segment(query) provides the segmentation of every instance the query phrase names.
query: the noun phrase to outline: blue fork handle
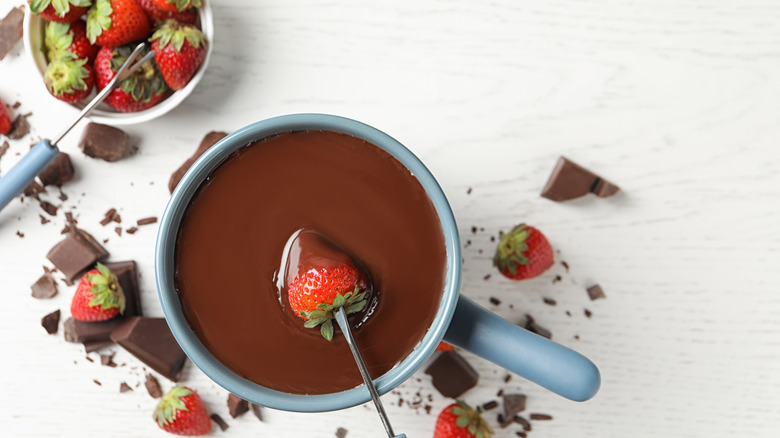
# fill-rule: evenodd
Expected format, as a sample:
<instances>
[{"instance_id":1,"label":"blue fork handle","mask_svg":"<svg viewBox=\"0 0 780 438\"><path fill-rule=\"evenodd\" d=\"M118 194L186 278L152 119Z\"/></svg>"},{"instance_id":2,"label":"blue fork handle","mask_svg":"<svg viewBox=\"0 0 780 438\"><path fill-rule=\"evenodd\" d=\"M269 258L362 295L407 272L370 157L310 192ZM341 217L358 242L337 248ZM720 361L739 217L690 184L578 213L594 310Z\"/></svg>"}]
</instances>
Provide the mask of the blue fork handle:
<instances>
[{"instance_id":1,"label":"blue fork handle","mask_svg":"<svg viewBox=\"0 0 780 438\"><path fill-rule=\"evenodd\" d=\"M562 396L575 401L584 401L594 397L600 386L600 374L595 364L581 354L541 336L537 335L503 319L461 295L453 317L444 337L446 342L489 360Z\"/></svg>"},{"instance_id":2,"label":"blue fork handle","mask_svg":"<svg viewBox=\"0 0 780 438\"><path fill-rule=\"evenodd\" d=\"M25 188L34 181L35 177L45 169L59 153L58 148L50 143L49 139L43 139L36 144L31 150L0 179L0 210L2 210L13 198L22 193Z\"/></svg>"}]
</instances>

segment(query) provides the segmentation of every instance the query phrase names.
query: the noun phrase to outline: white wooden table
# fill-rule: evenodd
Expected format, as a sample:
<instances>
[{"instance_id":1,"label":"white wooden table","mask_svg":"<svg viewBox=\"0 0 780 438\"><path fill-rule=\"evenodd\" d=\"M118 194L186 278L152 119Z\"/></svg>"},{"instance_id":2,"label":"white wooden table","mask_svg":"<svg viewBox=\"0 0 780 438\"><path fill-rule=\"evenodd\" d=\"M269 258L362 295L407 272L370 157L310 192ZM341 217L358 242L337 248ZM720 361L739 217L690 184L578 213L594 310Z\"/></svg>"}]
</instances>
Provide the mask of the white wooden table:
<instances>
[{"instance_id":1,"label":"white wooden table","mask_svg":"<svg viewBox=\"0 0 780 438\"><path fill-rule=\"evenodd\" d=\"M390 133L416 153L438 178L453 207L465 247L462 293L516 322L529 312L561 342L586 354L600 366L604 385L595 399L583 404L566 401L516 376L504 384L506 371L465 352L466 359L481 373L479 386L463 396L473 405L493 400L499 388L528 394L528 411L554 415L553 422L535 422L531 437L648 437L777 436L780 425L780 80L780 4L775 0L520 1L408 0L284 0L212 1L216 28L214 57L198 90L178 108L158 120L125 128L141 146L138 155L113 164L87 158L76 147L82 126L60 144L73 160L78 176L62 189L69 197L51 223L40 225L38 204L15 201L0 213L0 275L4 302L0 307L0 435L12 437L75 436L163 436L150 418L155 402L143 389L140 363L116 346L115 361L128 366L112 369L86 360L82 347L45 334L38 321L45 314L60 307L66 319L73 290L60 284L58 297L48 300L31 299L29 286L41 275L47 250L59 239L66 210L74 211L81 226L106 243L113 260L134 259L139 263L144 313L161 317L153 280L154 224L122 237L98 223L107 209L118 207L126 228L138 218L160 215L168 199L167 179L210 129L231 131L269 116L299 112L326 112L356 118ZM370 405L322 415L266 410L263 424L249 414L232 421L227 414L224 391L189 364L186 383L200 392L210 409L229 421L228 436L332 437L339 426L349 429L349 438L382 436L382 428ZM68 120L34 74L20 44L0 64L0 99L23 102L19 113L31 112L32 135L14 143L0 162L5 173L37 137L55 135ZM557 266L541 278L516 284L502 278L490 267L494 235L524 220L543 229L571 270ZM624 192L612 199L587 198L559 205L538 196L557 157L563 154L620 184ZM434 390L423 372L399 388L402 399L413 401L419 391L432 411L398 404L399 394L384 397L395 428L413 437L431 437L437 413L450 402ZM596 282L603 286L608 299L591 302L583 289ZM23 0L5 0L0 15ZM496 432L499 437L515 437L513 427ZM122 380L136 391L119 395ZM542 297L555 298L557 306L544 305ZM500 298L501 306L490 306L489 297ZM487 416L496 427L495 410Z\"/></svg>"}]
</instances>

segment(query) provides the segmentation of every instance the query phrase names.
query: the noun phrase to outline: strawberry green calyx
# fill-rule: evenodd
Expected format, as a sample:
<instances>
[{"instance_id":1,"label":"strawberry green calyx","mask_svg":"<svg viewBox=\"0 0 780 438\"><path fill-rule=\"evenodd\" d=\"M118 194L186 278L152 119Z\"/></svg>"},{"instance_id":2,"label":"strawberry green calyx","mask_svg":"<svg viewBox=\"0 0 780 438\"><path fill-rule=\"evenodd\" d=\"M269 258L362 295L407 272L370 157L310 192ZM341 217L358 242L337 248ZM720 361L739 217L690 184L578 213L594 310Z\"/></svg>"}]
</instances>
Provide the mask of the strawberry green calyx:
<instances>
[{"instance_id":1,"label":"strawberry green calyx","mask_svg":"<svg viewBox=\"0 0 780 438\"><path fill-rule=\"evenodd\" d=\"M106 310L118 307L122 314L125 309L125 297L121 287L115 274L104 265L100 263L97 263L98 274L87 274L87 279L92 285L89 291L94 294L89 303L90 306L101 306L101 310Z\"/></svg>"},{"instance_id":2,"label":"strawberry green calyx","mask_svg":"<svg viewBox=\"0 0 780 438\"><path fill-rule=\"evenodd\" d=\"M150 60L142 65L121 83L122 90L132 96L135 101L149 102L153 97L166 91L167 87L154 62ZM133 50L130 46L123 46L114 49L110 67L112 71L116 72L119 70Z\"/></svg>"},{"instance_id":3,"label":"strawberry green calyx","mask_svg":"<svg viewBox=\"0 0 780 438\"><path fill-rule=\"evenodd\" d=\"M70 5L82 7L90 6L91 0L30 0L30 10L35 14L39 14L51 4L54 8L57 15L61 17L65 16L70 10Z\"/></svg>"},{"instance_id":4,"label":"strawberry green calyx","mask_svg":"<svg viewBox=\"0 0 780 438\"><path fill-rule=\"evenodd\" d=\"M174 4L179 11L183 11L191 7L202 7L202 0L168 0L168 3Z\"/></svg>"},{"instance_id":5,"label":"strawberry green calyx","mask_svg":"<svg viewBox=\"0 0 780 438\"><path fill-rule=\"evenodd\" d=\"M104 32L102 31L109 29L112 23L111 16L113 12L110 0L95 0L95 2L87 13L87 37L91 44L95 44L96 38Z\"/></svg>"},{"instance_id":6,"label":"strawberry green calyx","mask_svg":"<svg viewBox=\"0 0 780 438\"><path fill-rule=\"evenodd\" d=\"M476 438L487 438L491 437L494 431L486 421L482 417L480 408L475 409L471 408L468 404L461 400L457 400L457 406L452 406L451 411L457 418L456 423L458 427L466 428L470 434Z\"/></svg>"},{"instance_id":7,"label":"strawberry green calyx","mask_svg":"<svg viewBox=\"0 0 780 438\"><path fill-rule=\"evenodd\" d=\"M310 312L301 311L300 315L307 319L303 326L310 329L321 325L321 333L324 338L331 342L334 331L333 327L334 311L341 307L343 307L347 315L358 312L363 310L366 304L365 291L361 293L357 285L354 290L343 295L338 293L331 304L320 303L317 307L317 309Z\"/></svg>"},{"instance_id":8,"label":"strawberry green calyx","mask_svg":"<svg viewBox=\"0 0 780 438\"><path fill-rule=\"evenodd\" d=\"M67 50L73 42L73 35L69 32L71 27L69 23L52 22L47 23L45 30L44 44L46 48L46 53L50 62L59 59L73 59L77 57L72 53Z\"/></svg>"},{"instance_id":9,"label":"strawberry green calyx","mask_svg":"<svg viewBox=\"0 0 780 438\"><path fill-rule=\"evenodd\" d=\"M55 60L49 64L44 74L44 82L51 93L56 96L62 96L78 90L86 90L88 87L85 81L89 75L89 72L85 66L87 60L75 60L62 58Z\"/></svg>"},{"instance_id":10,"label":"strawberry green calyx","mask_svg":"<svg viewBox=\"0 0 780 438\"><path fill-rule=\"evenodd\" d=\"M172 44L176 52L180 52L186 39L192 47L197 48L205 44L206 40L205 36L197 27L190 25L183 25L172 18L162 22L150 38L149 42L157 40L159 49L164 49L168 44Z\"/></svg>"},{"instance_id":11,"label":"strawberry green calyx","mask_svg":"<svg viewBox=\"0 0 780 438\"><path fill-rule=\"evenodd\" d=\"M192 394L193 392L187 388L182 386L176 386L165 395L158 404L153 414L153 417L160 427L164 426L175 421L178 411L187 411L188 409L181 398Z\"/></svg>"},{"instance_id":12,"label":"strawberry green calyx","mask_svg":"<svg viewBox=\"0 0 780 438\"><path fill-rule=\"evenodd\" d=\"M526 255L529 247L526 241L530 235L531 231L527 228L526 224L520 224L515 227L509 232L505 234L502 232L499 233L499 243L492 263L501 270L507 270L514 275L517 271L517 265L526 265L531 262Z\"/></svg>"}]
</instances>

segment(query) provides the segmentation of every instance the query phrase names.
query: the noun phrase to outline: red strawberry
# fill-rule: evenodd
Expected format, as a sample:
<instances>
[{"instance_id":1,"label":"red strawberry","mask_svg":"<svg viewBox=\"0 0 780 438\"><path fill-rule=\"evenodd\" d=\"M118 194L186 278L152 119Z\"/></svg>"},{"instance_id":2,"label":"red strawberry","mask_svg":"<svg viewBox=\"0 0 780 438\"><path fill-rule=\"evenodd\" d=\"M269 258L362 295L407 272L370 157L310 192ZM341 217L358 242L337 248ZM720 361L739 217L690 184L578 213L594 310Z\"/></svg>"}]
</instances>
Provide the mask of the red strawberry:
<instances>
[{"instance_id":1,"label":"red strawberry","mask_svg":"<svg viewBox=\"0 0 780 438\"><path fill-rule=\"evenodd\" d=\"M166 85L153 61L149 60L138 69L109 94L105 101L109 105L116 110L122 112L135 112L145 110L159 103L165 97ZM119 48L104 47L100 49L96 58L95 67L97 86L100 91L112 80L133 49L127 45Z\"/></svg>"},{"instance_id":2,"label":"red strawberry","mask_svg":"<svg viewBox=\"0 0 780 438\"><path fill-rule=\"evenodd\" d=\"M11 131L12 127L11 121L7 111L6 106L2 100L0 100L0 134L5 135Z\"/></svg>"},{"instance_id":3,"label":"red strawberry","mask_svg":"<svg viewBox=\"0 0 780 438\"><path fill-rule=\"evenodd\" d=\"M181 11L170 11L161 9L155 4L155 0L138 0L139 4L146 14L152 23L157 23L169 19L174 19L183 24L192 24L194 25L197 19L197 11L193 8Z\"/></svg>"},{"instance_id":4,"label":"red strawberry","mask_svg":"<svg viewBox=\"0 0 780 438\"><path fill-rule=\"evenodd\" d=\"M71 314L73 318L82 321L102 321L110 319L123 312L125 307L125 299L124 294L115 274L102 264L97 262L97 269L92 269L82 276L71 303Z\"/></svg>"},{"instance_id":5,"label":"red strawberry","mask_svg":"<svg viewBox=\"0 0 780 438\"><path fill-rule=\"evenodd\" d=\"M93 87L95 78L92 67L86 65L87 59L58 59L49 64L44 74L44 81L49 92L56 98L68 103L75 103L81 101L89 95Z\"/></svg>"},{"instance_id":6,"label":"red strawberry","mask_svg":"<svg viewBox=\"0 0 780 438\"><path fill-rule=\"evenodd\" d=\"M152 0L159 9L166 11L174 12L183 11L192 7L197 8L202 6L202 0Z\"/></svg>"},{"instance_id":7,"label":"red strawberry","mask_svg":"<svg viewBox=\"0 0 780 438\"><path fill-rule=\"evenodd\" d=\"M91 44L86 36L86 23L82 20L78 20L71 23L65 23L49 22L46 26L44 43L47 53L47 57L51 61L65 57L79 59L86 59L88 65L93 65L95 57L99 48Z\"/></svg>"},{"instance_id":8,"label":"red strawberry","mask_svg":"<svg viewBox=\"0 0 780 438\"><path fill-rule=\"evenodd\" d=\"M46 20L64 23L68 23L77 20L86 13L93 0L28 0L32 14L39 15Z\"/></svg>"},{"instance_id":9,"label":"red strawberry","mask_svg":"<svg viewBox=\"0 0 780 438\"><path fill-rule=\"evenodd\" d=\"M553 249L544 235L534 227L520 224L506 234L500 233L500 240L494 257L493 263L503 275L511 279L518 280L532 278L540 275L554 264Z\"/></svg>"},{"instance_id":10,"label":"red strawberry","mask_svg":"<svg viewBox=\"0 0 780 438\"><path fill-rule=\"evenodd\" d=\"M456 348L454 346L443 341L438 344L435 350L437 352L441 352L453 350Z\"/></svg>"},{"instance_id":11,"label":"red strawberry","mask_svg":"<svg viewBox=\"0 0 780 438\"><path fill-rule=\"evenodd\" d=\"M159 402L154 412L153 417L161 428L170 433L186 436L199 436L208 434L211 430L211 420L202 400L196 392L184 386L174 386Z\"/></svg>"},{"instance_id":12,"label":"red strawberry","mask_svg":"<svg viewBox=\"0 0 780 438\"><path fill-rule=\"evenodd\" d=\"M480 409L475 410L464 402L459 400L443 409L437 419L433 436L435 438L488 438L492 436L493 430L482 417Z\"/></svg>"},{"instance_id":13,"label":"red strawberry","mask_svg":"<svg viewBox=\"0 0 780 438\"><path fill-rule=\"evenodd\" d=\"M87 13L87 35L91 43L101 46L115 47L147 38L151 33L152 28L149 20L143 10L135 0L96 0Z\"/></svg>"},{"instance_id":14,"label":"red strawberry","mask_svg":"<svg viewBox=\"0 0 780 438\"><path fill-rule=\"evenodd\" d=\"M184 88L198 69L206 56L206 40L202 32L192 25L183 25L173 20L165 20L151 36L152 48L155 52L154 57L166 82L171 89L176 90Z\"/></svg>"}]
</instances>

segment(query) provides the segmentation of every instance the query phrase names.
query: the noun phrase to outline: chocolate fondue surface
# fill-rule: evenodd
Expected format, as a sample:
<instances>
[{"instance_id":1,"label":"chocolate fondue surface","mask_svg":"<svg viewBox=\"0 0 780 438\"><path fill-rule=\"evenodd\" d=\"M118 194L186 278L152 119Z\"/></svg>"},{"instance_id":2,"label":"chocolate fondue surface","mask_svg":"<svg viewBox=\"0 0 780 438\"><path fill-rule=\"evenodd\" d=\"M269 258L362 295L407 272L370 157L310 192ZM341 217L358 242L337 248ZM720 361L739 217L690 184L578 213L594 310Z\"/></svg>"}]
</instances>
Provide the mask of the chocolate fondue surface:
<instances>
[{"instance_id":1,"label":"chocolate fondue surface","mask_svg":"<svg viewBox=\"0 0 780 438\"><path fill-rule=\"evenodd\" d=\"M285 292L278 287L285 244L299 229L314 230L331 240L358 262L368 273L374 289L370 311L352 317L355 338L373 378L379 377L405 358L422 339L436 314L444 288L446 265L444 236L435 209L420 183L402 164L382 149L355 137L329 131L302 131L276 135L243 147L218 167L201 187L186 210L177 237L175 283L187 321L202 343L217 359L240 376L272 389L297 394L322 394L346 390L363 383L342 333L337 329L332 342L323 339L318 329L303 328L303 320L290 311Z\"/></svg>"}]
</instances>

